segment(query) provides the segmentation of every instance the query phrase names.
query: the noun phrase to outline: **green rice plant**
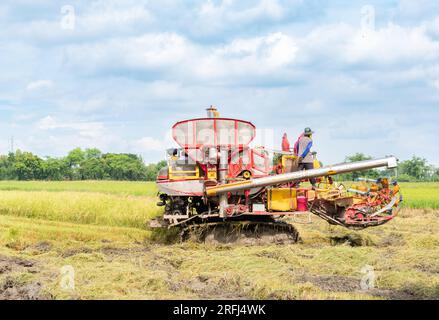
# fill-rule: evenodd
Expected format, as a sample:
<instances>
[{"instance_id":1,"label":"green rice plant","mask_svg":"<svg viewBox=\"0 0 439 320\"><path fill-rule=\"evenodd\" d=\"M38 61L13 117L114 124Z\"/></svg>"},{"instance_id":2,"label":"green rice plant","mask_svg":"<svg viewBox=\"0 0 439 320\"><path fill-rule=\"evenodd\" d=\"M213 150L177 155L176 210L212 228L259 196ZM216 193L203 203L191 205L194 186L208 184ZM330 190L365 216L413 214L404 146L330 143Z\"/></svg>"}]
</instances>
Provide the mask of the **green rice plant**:
<instances>
[{"instance_id":1,"label":"green rice plant","mask_svg":"<svg viewBox=\"0 0 439 320\"><path fill-rule=\"evenodd\" d=\"M125 195L118 195L97 193L75 192L62 192L34 191L30 192L24 191L4 191L0 193L0 214L38 219L86 224L99 225L133 227L144 228L148 220L158 215L160 209L156 205L156 199L153 197L140 197Z\"/></svg>"},{"instance_id":2,"label":"green rice plant","mask_svg":"<svg viewBox=\"0 0 439 320\"><path fill-rule=\"evenodd\" d=\"M88 181L0 181L0 190L42 191L55 191L53 192L66 191L93 192L116 194L120 194L146 196L154 196L157 192L157 190L154 182L124 181L98 181L90 180Z\"/></svg>"},{"instance_id":3,"label":"green rice plant","mask_svg":"<svg viewBox=\"0 0 439 320\"><path fill-rule=\"evenodd\" d=\"M0 190L43 191L50 191L57 192L66 191L89 192L95 192L113 194L144 196L156 196L157 190L154 182L110 181L0 181ZM401 183L401 192L404 197L404 206L411 208L426 208L439 209L439 183Z\"/></svg>"},{"instance_id":4,"label":"green rice plant","mask_svg":"<svg viewBox=\"0 0 439 320\"><path fill-rule=\"evenodd\" d=\"M423 209L424 208L439 209L439 183L401 183L401 192L404 198L404 206L411 208Z\"/></svg>"}]
</instances>

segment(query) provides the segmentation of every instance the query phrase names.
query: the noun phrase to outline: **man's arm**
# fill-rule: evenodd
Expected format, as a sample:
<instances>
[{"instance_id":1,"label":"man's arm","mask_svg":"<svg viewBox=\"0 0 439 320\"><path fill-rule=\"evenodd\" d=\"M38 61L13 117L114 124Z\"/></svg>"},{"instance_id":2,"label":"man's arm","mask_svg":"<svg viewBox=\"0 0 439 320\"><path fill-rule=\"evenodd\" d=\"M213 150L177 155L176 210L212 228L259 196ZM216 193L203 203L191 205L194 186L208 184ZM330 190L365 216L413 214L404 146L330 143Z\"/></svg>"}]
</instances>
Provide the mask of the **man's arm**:
<instances>
[{"instance_id":1,"label":"man's arm","mask_svg":"<svg viewBox=\"0 0 439 320\"><path fill-rule=\"evenodd\" d=\"M313 143L311 142L313 141L310 141L300 157L302 158L302 159L306 157L310 151Z\"/></svg>"}]
</instances>

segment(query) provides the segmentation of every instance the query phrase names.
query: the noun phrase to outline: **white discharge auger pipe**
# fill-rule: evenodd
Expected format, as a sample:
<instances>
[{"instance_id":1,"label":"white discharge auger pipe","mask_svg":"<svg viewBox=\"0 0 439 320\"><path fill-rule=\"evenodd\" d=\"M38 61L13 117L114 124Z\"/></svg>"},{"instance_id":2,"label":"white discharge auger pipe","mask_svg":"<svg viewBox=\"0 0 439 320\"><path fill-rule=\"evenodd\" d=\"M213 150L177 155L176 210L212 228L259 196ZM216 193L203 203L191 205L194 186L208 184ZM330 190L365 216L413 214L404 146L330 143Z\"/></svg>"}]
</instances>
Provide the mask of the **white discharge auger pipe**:
<instances>
[{"instance_id":1,"label":"white discharge auger pipe","mask_svg":"<svg viewBox=\"0 0 439 320\"><path fill-rule=\"evenodd\" d=\"M389 168L389 169L397 167L397 157L388 157L386 158L372 160L368 160L350 163L346 163L309 170L281 174L237 182L210 187L206 188L206 196L214 196L223 194L229 192L233 192L274 185L291 182L339 174L372 169L376 168L385 167Z\"/></svg>"}]
</instances>

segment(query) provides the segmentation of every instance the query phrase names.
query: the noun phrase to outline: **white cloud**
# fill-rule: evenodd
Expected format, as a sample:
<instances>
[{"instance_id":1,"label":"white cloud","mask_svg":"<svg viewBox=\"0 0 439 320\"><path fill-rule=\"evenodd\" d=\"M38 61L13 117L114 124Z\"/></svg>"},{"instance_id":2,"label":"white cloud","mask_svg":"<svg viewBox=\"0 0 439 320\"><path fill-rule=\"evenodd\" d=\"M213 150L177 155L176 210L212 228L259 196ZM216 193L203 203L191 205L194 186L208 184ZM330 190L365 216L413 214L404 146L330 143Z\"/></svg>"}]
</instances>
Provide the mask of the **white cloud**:
<instances>
[{"instance_id":1,"label":"white cloud","mask_svg":"<svg viewBox=\"0 0 439 320\"><path fill-rule=\"evenodd\" d=\"M319 99L315 99L310 101L304 105L304 110L305 108L306 112L315 113L321 112L325 109L325 105L323 101Z\"/></svg>"},{"instance_id":2,"label":"white cloud","mask_svg":"<svg viewBox=\"0 0 439 320\"><path fill-rule=\"evenodd\" d=\"M68 122L60 121L56 119L49 115L39 120L37 124L37 127L42 130L68 129L73 130L80 136L84 138L88 138L92 139L101 138L104 134L104 125L99 122Z\"/></svg>"},{"instance_id":3,"label":"white cloud","mask_svg":"<svg viewBox=\"0 0 439 320\"><path fill-rule=\"evenodd\" d=\"M297 51L297 46L294 40L290 37L280 32L276 33L266 35L268 36L243 39L237 39L228 44L223 47L216 50L215 54L225 60L229 58L231 61L236 60L240 62L251 60L256 63L260 63L260 67L266 66L269 68L273 68L280 67L293 61Z\"/></svg>"},{"instance_id":4,"label":"white cloud","mask_svg":"<svg viewBox=\"0 0 439 320\"><path fill-rule=\"evenodd\" d=\"M237 1L229 0L224 0L216 6L211 0L209 0L200 7L199 13L200 17L223 24L232 23L247 23L262 18L280 19L283 15L283 7L275 0L261 0L253 5L255 6L245 8L240 10L235 7Z\"/></svg>"},{"instance_id":5,"label":"white cloud","mask_svg":"<svg viewBox=\"0 0 439 320\"><path fill-rule=\"evenodd\" d=\"M82 97L77 97L63 96L57 101L59 105L66 109L70 111L76 111L86 113L91 113L96 112L110 106L112 102L110 98L105 94L95 95L85 97L81 100Z\"/></svg>"},{"instance_id":6,"label":"white cloud","mask_svg":"<svg viewBox=\"0 0 439 320\"><path fill-rule=\"evenodd\" d=\"M137 152L157 151L164 151L165 149L163 141L149 137L144 137L142 138L137 140L132 143L132 145L136 151Z\"/></svg>"},{"instance_id":7,"label":"white cloud","mask_svg":"<svg viewBox=\"0 0 439 320\"><path fill-rule=\"evenodd\" d=\"M404 63L413 63L437 61L439 57L439 42L430 37L425 26L403 27L399 25L391 23L383 27L369 30L363 30L358 27L342 23L322 26L316 28L299 40L302 48L301 53L300 60L306 62L312 62L323 57L331 66L335 61L338 65L345 64L368 63L376 66L391 65L400 65L402 68Z\"/></svg>"},{"instance_id":8,"label":"white cloud","mask_svg":"<svg viewBox=\"0 0 439 320\"><path fill-rule=\"evenodd\" d=\"M103 1L99 0L97 1L90 1L85 5L72 3L74 11L74 22L73 29L67 29L63 27L62 23L67 14L60 11L64 4L46 4L47 8L47 12L53 12L53 15L48 15L43 19L37 15L25 20L25 23L20 22L7 24L0 36L0 38L6 38L15 41L15 39L25 39L29 42L35 42L38 46L50 44L55 44L74 42L82 42L87 39L95 40L98 37L112 37L116 35L124 35L132 33L138 33L139 27L145 27L151 24L155 19L146 7L134 1L123 1L111 0ZM31 1L26 7L30 7L35 3ZM0 6L0 18L2 11ZM7 13L7 8L3 11ZM9 38L13 35L12 39Z\"/></svg>"},{"instance_id":9,"label":"white cloud","mask_svg":"<svg viewBox=\"0 0 439 320\"><path fill-rule=\"evenodd\" d=\"M405 151L397 142L399 138L384 142L370 138L373 143L359 142L358 136L370 135L368 130L380 122L401 114L411 121L404 124L393 124L390 130L417 132L413 128L415 122L431 126L436 134L437 104L439 100L439 20L436 2L423 0L421 5L412 1L402 2L397 13L397 4L376 4L376 30L367 32L361 30L360 5L347 3L342 4L307 2L296 0L257 1L219 0L198 3L167 0L158 1L110 0L76 1L76 30L68 31L60 29L60 5L47 0L41 4L26 0L26 6L21 2L9 1L0 22L3 31L0 36L0 109L7 127L3 127L3 141L13 134L28 147L47 154L61 153L75 146L95 146L110 152L145 152L145 159L153 159L174 142L168 137L160 138L176 120L200 116L203 107L216 103L223 115L251 120L257 125L288 130L294 137L307 125L319 132L316 138L329 162L342 160L344 155L333 152L334 146L350 151L362 151L383 155L390 148L405 155ZM341 137L335 144L330 137L332 132L345 127L344 135L359 131L351 140ZM424 156L438 163L439 153L433 147ZM429 118L416 120L408 113L420 114L419 110L429 112Z\"/></svg>"},{"instance_id":10,"label":"white cloud","mask_svg":"<svg viewBox=\"0 0 439 320\"><path fill-rule=\"evenodd\" d=\"M53 86L53 82L50 80L38 80L29 83L26 88L27 91L36 91L40 90L47 89L51 88Z\"/></svg>"},{"instance_id":11,"label":"white cloud","mask_svg":"<svg viewBox=\"0 0 439 320\"><path fill-rule=\"evenodd\" d=\"M128 44L128 48L121 50L125 59L125 63L134 67L139 66L149 67L172 66L182 62L184 58L191 54L190 45L185 38L174 33L165 33L161 34L148 34L132 39Z\"/></svg>"},{"instance_id":12,"label":"white cloud","mask_svg":"<svg viewBox=\"0 0 439 320\"><path fill-rule=\"evenodd\" d=\"M413 19L418 20L423 19L431 15L436 15L439 9L439 5L437 1L427 0L415 0L417 1L409 0L399 0L397 4L396 10L392 10L396 16L402 19Z\"/></svg>"},{"instance_id":13,"label":"white cloud","mask_svg":"<svg viewBox=\"0 0 439 320\"><path fill-rule=\"evenodd\" d=\"M182 85L183 84L167 81L154 81L147 84L145 90L149 93L147 94L156 99L169 99L182 98L187 96L185 89Z\"/></svg>"},{"instance_id":14,"label":"white cloud","mask_svg":"<svg viewBox=\"0 0 439 320\"><path fill-rule=\"evenodd\" d=\"M59 125L56 120L52 117L51 116L47 116L39 120L38 124L38 128L45 130L54 129L59 127Z\"/></svg>"},{"instance_id":15,"label":"white cloud","mask_svg":"<svg viewBox=\"0 0 439 320\"><path fill-rule=\"evenodd\" d=\"M419 27L405 28L391 23L386 27L365 33L360 31L355 33L347 44L345 54L346 60L349 62L371 61L378 64L397 64L403 62L424 61L433 61L439 58L439 42L433 40L427 35L425 27Z\"/></svg>"},{"instance_id":16,"label":"white cloud","mask_svg":"<svg viewBox=\"0 0 439 320\"><path fill-rule=\"evenodd\" d=\"M3 18L7 16L8 12L8 8L6 7L0 6L0 18Z\"/></svg>"},{"instance_id":17,"label":"white cloud","mask_svg":"<svg viewBox=\"0 0 439 320\"><path fill-rule=\"evenodd\" d=\"M79 14L77 19L78 25L82 32L92 33L103 32L107 33L110 30L114 30L141 23L141 24L150 23L153 19L151 13L142 5L133 3L130 7L125 2L122 6L120 1L96 1L87 6L87 10L83 15Z\"/></svg>"},{"instance_id":18,"label":"white cloud","mask_svg":"<svg viewBox=\"0 0 439 320\"><path fill-rule=\"evenodd\" d=\"M432 82L431 81L431 86L432 86L438 90L439 90L439 80L437 80Z\"/></svg>"},{"instance_id":19,"label":"white cloud","mask_svg":"<svg viewBox=\"0 0 439 320\"><path fill-rule=\"evenodd\" d=\"M439 40L439 16L437 17L421 24L422 27L425 28L426 35L433 39ZM438 7L439 9L439 5L438 3Z\"/></svg>"},{"instance_id":20,"label":"white cloud","mask_svg":"<svg viewBox=\"0 0 439 320\"><path fill-rule=\"evenodd\" d=\"M233 77L244 78L250 75L266 76L289 65L295 61L298 49L296 42L293 38L281 32L276 32L263 36L235 39L229 43L207 47L195 43L180 35L173 33L148 33L141 36L121 39L115 39L97 44L70 45L65 51L68 61L74 69L88 70L88 72L102 72L114 70L127 70L137 72L149 70L157 70L173 78L177 77L181 81L203 81L207 79L229 79L233 81Z\"/></svg>"},{"instance_id":21,"label":"white cloud","mask_svg":"<svg viewBox=\"0 0 439 320\"><path fill-rule=\"evenodd\" d=\"M184 59L191 56L191 44L183 37L174 33L149 33L141 36L120 38L117 38L97 43L91 43L76 45L76 44L68 46L65 51L67 61L75 66L84 66L92 70L133 68L138 70L177 66L182 63Z\"/></svg>"},{"instance_id":22,"label":"white cloud","mask_svg":"<svg viewBox=\"0 0 439 320\"><path fill-rule=\"evenodd\" d=\"M421 62L436 62L439 57L439 42L429 37L426 26L407 27L391 24L373 31L364 32L359 28L341 23L316 28L307 34L297 37L285 32L269 33L261 36L236 38L223 44L202 45L176 33L147 33L140 36L119 38L92 44L71 45L65 50L66 60L73 68L92 72L119 71L136 72L156 70L167 76L182 82L193 81L219 80L234 84L237 81L251 80L255 77L264 77L267 83L275 76L286 75L290 77L306 65L321 64L325 67L337 68L360 64L373 64L377 67L392 65L417 64Z\"/></svg>"}]
</instances>

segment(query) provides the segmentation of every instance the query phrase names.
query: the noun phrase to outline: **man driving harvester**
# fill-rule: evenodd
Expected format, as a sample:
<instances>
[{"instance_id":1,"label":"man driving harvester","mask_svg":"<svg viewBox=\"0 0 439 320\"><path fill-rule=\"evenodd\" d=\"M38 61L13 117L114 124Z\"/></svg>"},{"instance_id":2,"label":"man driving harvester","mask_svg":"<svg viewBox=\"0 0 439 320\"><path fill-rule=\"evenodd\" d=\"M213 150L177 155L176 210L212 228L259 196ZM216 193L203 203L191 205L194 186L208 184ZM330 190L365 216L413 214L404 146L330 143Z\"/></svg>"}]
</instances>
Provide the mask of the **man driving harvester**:
<instances>
[{"instance_id":1,"label":"man driving harvester","mask_svg":"<svg viewBox=\"0 0 439 320\"><path fill-rule=\"evenodd\" d=\"M313 132L311 128L307 127L298 139L294 147L294 151L296 156L298 156L298 170L309 170L314 169L314 161L313 156L311 150L313 144L312 137ZM314 190L316 187L316 180L311 177L310 182Z\"/></svg>"}]
</instances>

